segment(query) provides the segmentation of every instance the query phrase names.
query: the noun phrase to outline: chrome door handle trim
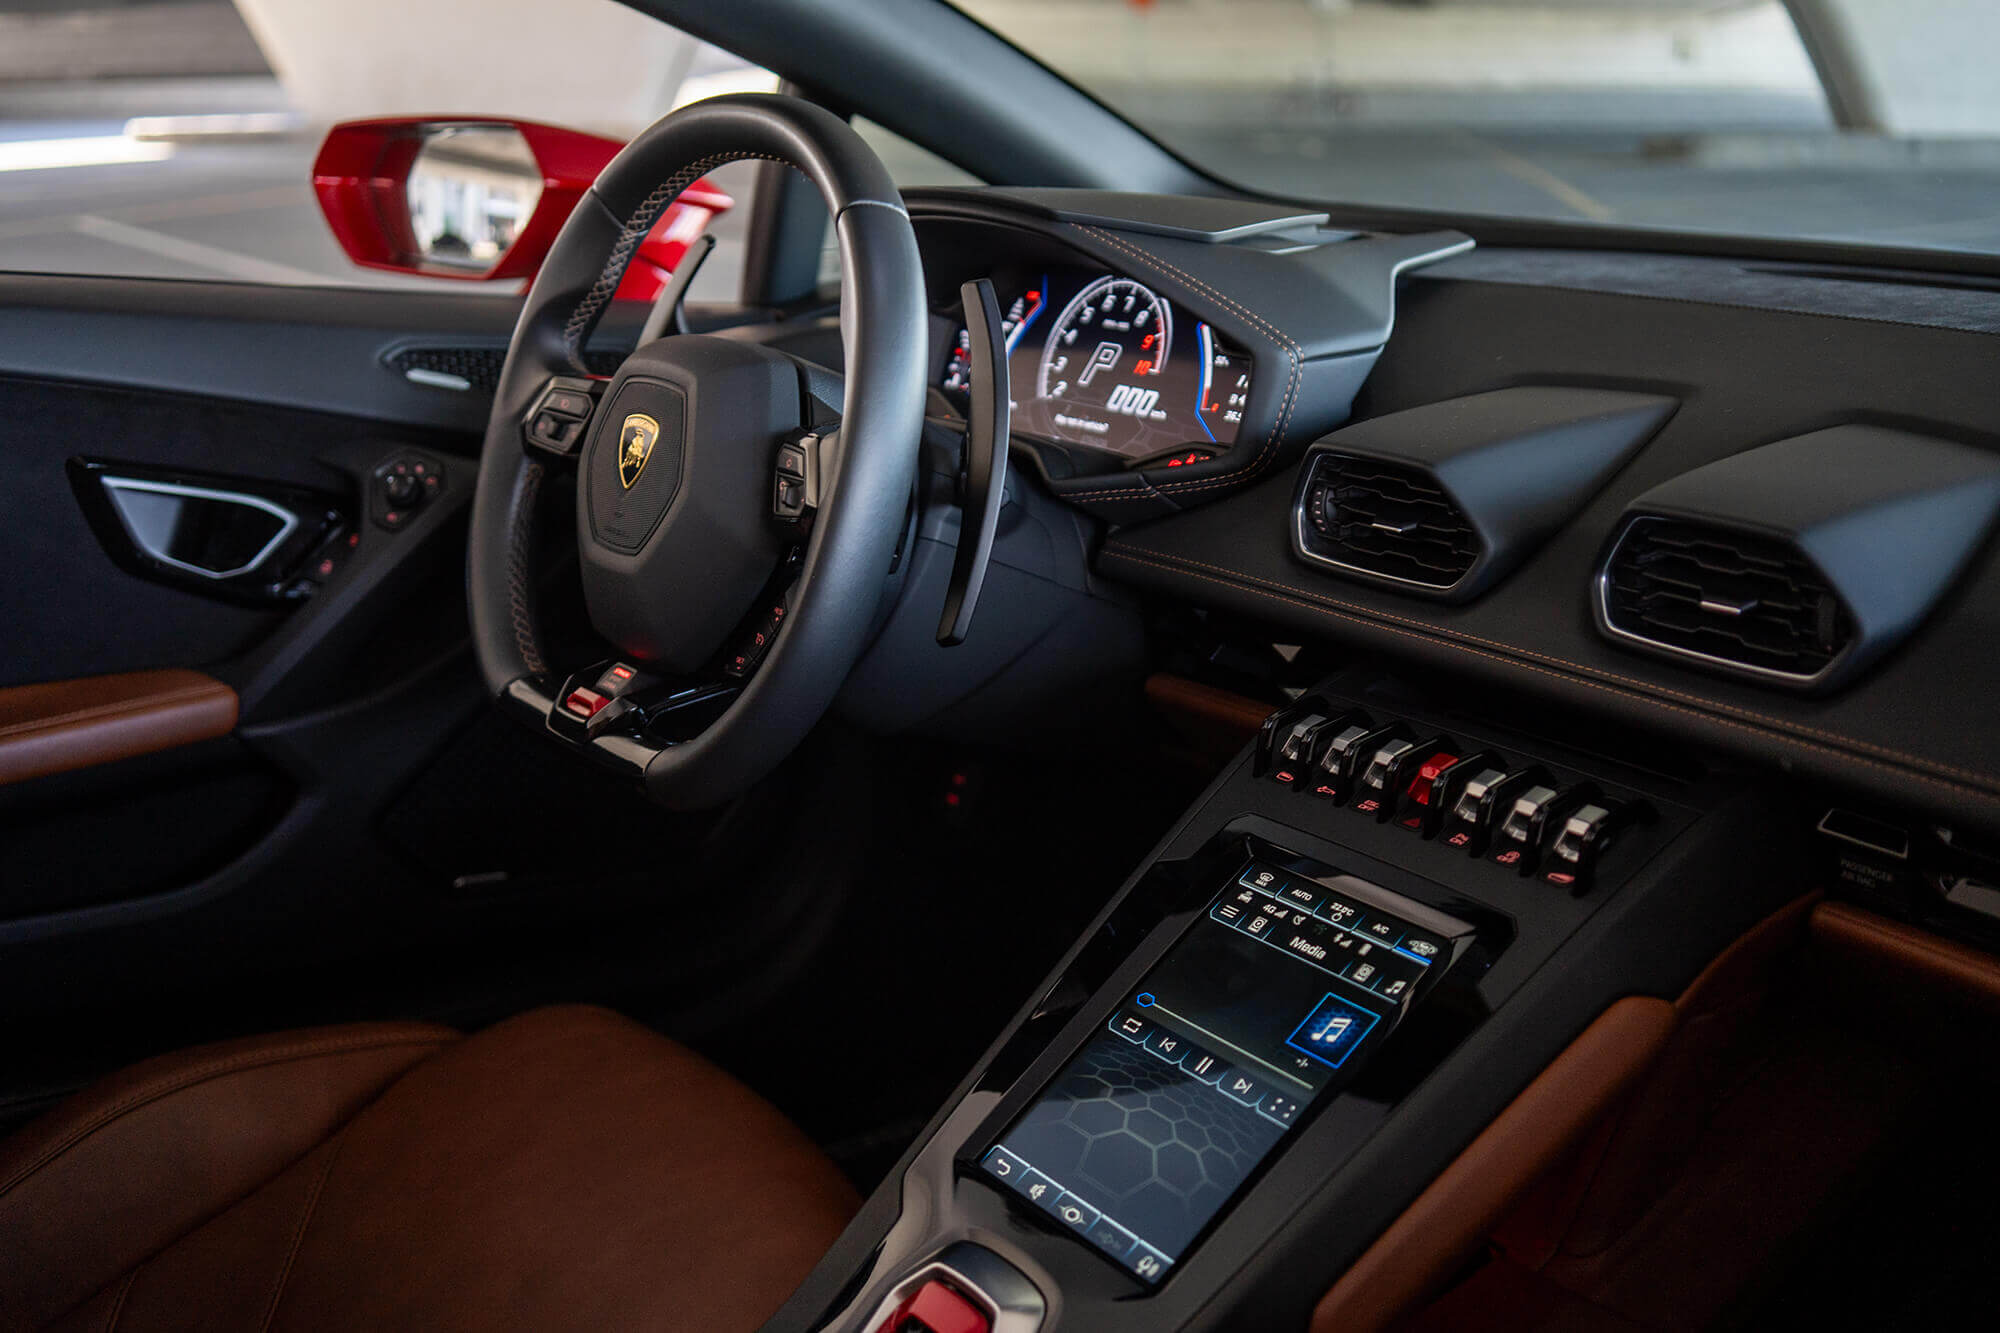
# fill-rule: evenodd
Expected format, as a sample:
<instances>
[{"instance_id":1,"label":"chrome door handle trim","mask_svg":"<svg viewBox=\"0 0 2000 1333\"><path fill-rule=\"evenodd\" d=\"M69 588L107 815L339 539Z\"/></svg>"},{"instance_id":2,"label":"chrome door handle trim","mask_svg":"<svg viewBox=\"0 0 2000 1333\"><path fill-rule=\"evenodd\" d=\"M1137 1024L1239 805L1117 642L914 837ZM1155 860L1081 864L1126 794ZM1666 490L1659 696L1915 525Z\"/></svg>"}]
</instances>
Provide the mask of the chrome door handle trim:
<instances>
[{"instance_id":1,"label":"chrome door handle trim","mask_svg":"<svg viewBox=\"0 0 2000 1333\"><path fill-rule=\"evenodd\" d=\"M272 515L281 521L280 529L252 558L235 568L221 571L212 570L180 560L166 553L151 538L137 530L123 506L118 504L114 493L112 505L133 544L148 557L164 565L201 577L216 580L232 578L256 569L298 528L300 521L296 513L268 500L252 495L168 482L102 475L99 479L104 489L110 492L128 491L244 505Z\"/></svg>"}]
</instances>

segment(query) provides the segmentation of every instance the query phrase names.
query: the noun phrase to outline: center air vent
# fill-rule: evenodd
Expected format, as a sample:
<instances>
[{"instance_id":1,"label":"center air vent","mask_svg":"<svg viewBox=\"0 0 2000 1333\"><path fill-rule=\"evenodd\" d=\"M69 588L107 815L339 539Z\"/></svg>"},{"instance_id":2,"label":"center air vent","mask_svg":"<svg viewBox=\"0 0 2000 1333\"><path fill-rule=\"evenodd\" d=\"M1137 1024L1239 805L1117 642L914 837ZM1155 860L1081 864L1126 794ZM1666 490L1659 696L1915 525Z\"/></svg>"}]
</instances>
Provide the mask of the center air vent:
<instances>
[{"instance_id":1,"label":"center air vent","mask_svg":"<svg viewBox=\"0 0 2000 1333\"><path fill-rule=\"evenodd\" d=\"M401 344L384 354L382 363L414 383L432 387L492 393L498 385L507 352L506 345ZM614 375L624 359L623 351L595 348L586 351L586 362L592 374Z\"/></svg>"},{"instance_id":2,"label":"center air vent","mask_svg":"<svg viewBox=\"0 0 2000 1333\"><path fill-rule=\"evenodd\" d=\"M1736 453L1657 485L1632 500L1595 574L1592 604L1599 631L1622 645L1772 684L1804 690L1829 690L1879 660L1914 630L1973 559L2000 511L2000 459L1982 449L1887 428L1856 424L1834 427Z\"/></svg>"},{"instance_id":3,"label":"center air vent","mask_svg":"<svg viewBox=\"0 0 2000 1333\"><path fill-rule=\"evenodd\" d=\"M1608 632L1659 649L1760 675L1803 684L1819 679L1855 640L1854 619L1813 563L1789 542L1686 521L1640 517L1627 526L1600 572L1598 588L1602 620Z\"/></svg>"},{"instance_id":4,"label":"center air vent","mask_svg":"<svg viewBox=\"0 0 2000 1333\"><path fill-rule=\"evenodd\" d=\"M1314 442L1301 470L1294 502L1292 546L1299 559L1350 578L1448 602L1467 602L1502 580L1576 513L1666 420L1676 406L1670 398L1612 390L1518 385L1399 411L1345 427Z\"/></svg>"},{"instance_id":5,"label":"center air vent","mask_svg":"<svg viewBox=\"0 0 2000 1333\"><path fill-rule=\"evenodd\" d=\"M1414 467L1335 452L1315 454L1300 498L1299 547L1310 560L1434 590L1450 589L1468 573L1480 555L1480 540L1462 511L1430 476Z\"/></svg>"}]
</instances>

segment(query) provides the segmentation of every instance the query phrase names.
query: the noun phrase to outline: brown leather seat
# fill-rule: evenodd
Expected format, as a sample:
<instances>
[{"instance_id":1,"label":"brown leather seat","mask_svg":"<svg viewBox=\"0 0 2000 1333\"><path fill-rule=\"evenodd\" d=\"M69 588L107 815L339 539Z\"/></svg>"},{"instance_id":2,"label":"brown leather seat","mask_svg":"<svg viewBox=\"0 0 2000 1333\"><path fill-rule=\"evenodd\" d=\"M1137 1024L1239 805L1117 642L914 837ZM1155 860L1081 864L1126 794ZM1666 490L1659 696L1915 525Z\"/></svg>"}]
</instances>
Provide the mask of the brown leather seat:
<instances>
[{"instance_id":1,"label":"brown leather seat","mask_svg":"<svg viewBox=\"0 0 2000 1333\"><path fill-rule=\"evenodd\" d=\"M777 1111L702 1058L613 1013L572 1006L531 1012L469 1037L433 1024L371 1024L319 1029L203 1047L144 1062L84 1092L0 1145L0 1329L154 1330L753 1329L772 1313L842 1229L858 1201L835 1167Z\"/></svg>"}]
</instances>

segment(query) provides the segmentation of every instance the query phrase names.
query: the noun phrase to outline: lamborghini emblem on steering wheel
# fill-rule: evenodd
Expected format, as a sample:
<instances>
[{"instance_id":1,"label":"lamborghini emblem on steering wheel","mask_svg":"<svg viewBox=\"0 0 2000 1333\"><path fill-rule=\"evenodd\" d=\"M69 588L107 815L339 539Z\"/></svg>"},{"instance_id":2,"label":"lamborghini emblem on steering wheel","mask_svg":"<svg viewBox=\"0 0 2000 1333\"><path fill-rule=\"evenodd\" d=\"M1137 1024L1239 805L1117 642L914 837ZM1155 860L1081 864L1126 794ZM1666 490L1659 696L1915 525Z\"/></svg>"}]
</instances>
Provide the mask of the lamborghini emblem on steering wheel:
<instances>
[{"instance_id":1,"label":"lamborghini emblem on steering wheel","mask_svg":"<svg viewBox=\"0 0 2000 1333\"><path fill-rule=\"evenodd\" d=\"M653 417L643 414L635 413L627 416L621 426L618 469L623 488L630 490L642 473L660 433L659 424Z\"/></svg>"}]
</instances>

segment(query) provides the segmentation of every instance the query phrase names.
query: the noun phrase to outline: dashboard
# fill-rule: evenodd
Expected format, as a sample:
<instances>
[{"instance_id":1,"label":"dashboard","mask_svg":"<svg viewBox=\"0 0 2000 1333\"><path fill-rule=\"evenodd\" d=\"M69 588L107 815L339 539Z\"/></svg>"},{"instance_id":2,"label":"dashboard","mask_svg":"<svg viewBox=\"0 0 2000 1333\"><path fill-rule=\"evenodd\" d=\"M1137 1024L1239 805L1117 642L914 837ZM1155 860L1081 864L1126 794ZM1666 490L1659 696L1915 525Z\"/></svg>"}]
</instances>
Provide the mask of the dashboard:
<instances>
[{"instance_id":1,"label":"dashboard","mask_svg":"<svg viewBox=\"0 0 2000 1333\"><path fill-rule=\"evenodd\" d=\"M1013 422L1016 433L1111 455L1134 465L1160 459L1175 467L1208 458L1236 442L1251 388L1252 364L1247 353L1228 344L1212 325L1179 308L1152 286L1121 274L1060 267L1028 274L996 273L1011 384ZM969 333L961 324L953 338L938 387L963 412L969 390Z\"/></svg>"},{"instance_id":2,"label":"dashboard","mask_svg":"<svg viewBox=\"0 0 2000 1333\"><path fill-rule=\"evenodd\" d=\"M953 503L970 366L959 286L985 277L998 294L1022 483L1009 485L991 568L1047 617L985 639L1011 675L1032 643L1102 670L1123 651L1158 673L1160 712L1204 729L1230 709L1238 680L1292 698L1111 902L882 1196L881 1230L846 1241L840 1258L885 1274L973 1234L1063 1296L1064 1325L1106 1332L1216 1327L1218 1311L1282 1309L1293 1326L1421 1190L1584 1025L1637 998L1670 1027L1670 997L1727 944L1819 888L1889 917L2000 949L2000 774L1990 756L2000 703L1974 683L2000 632L2000 447L1988 394L1997 285L1961 295L1689 259L1485 251L1451 233L1345 234L1274 205L1066 191L912 191L931 313L933 494ZM1134 608L1133 623L1076 631L1097 578Z\"/></svg>"},{"instance_id":3,"label":"dashboard","mask_svg":"<svg viewBox=\"0 0 2000 1333\"><path fill-rule=\"evenodd\" d=\"M1838 280L1822 269L1686 256L1614 264L1584 252L1472 248L1463 235L1343 232L1280 205L1055 190L911 191L929 291L938 400L961 385L959 283L990 276L1007 310L1018 458L1050 495L1105 525L1090 558L1094 574L1159 597L1459 673L1489 689L1516 690L1845 789L1873 807L2000 836L2000 774L1990 756L2000 705L1964 684L2000 631L2000 439L1980 387L1990 381L1993 294L1912 277L1903 285ZM1206 335L1244 378L1240 419L1218 422L1188 377ZM1160 389L1165 422L1109 421L1135 385ZM1113 343L1088 387L1064 351ZM1166 338L1167 365L1134 376L1146 332ZM1155 444L1192 452L1142 458Z\"/></svg>"}]
</instances>

